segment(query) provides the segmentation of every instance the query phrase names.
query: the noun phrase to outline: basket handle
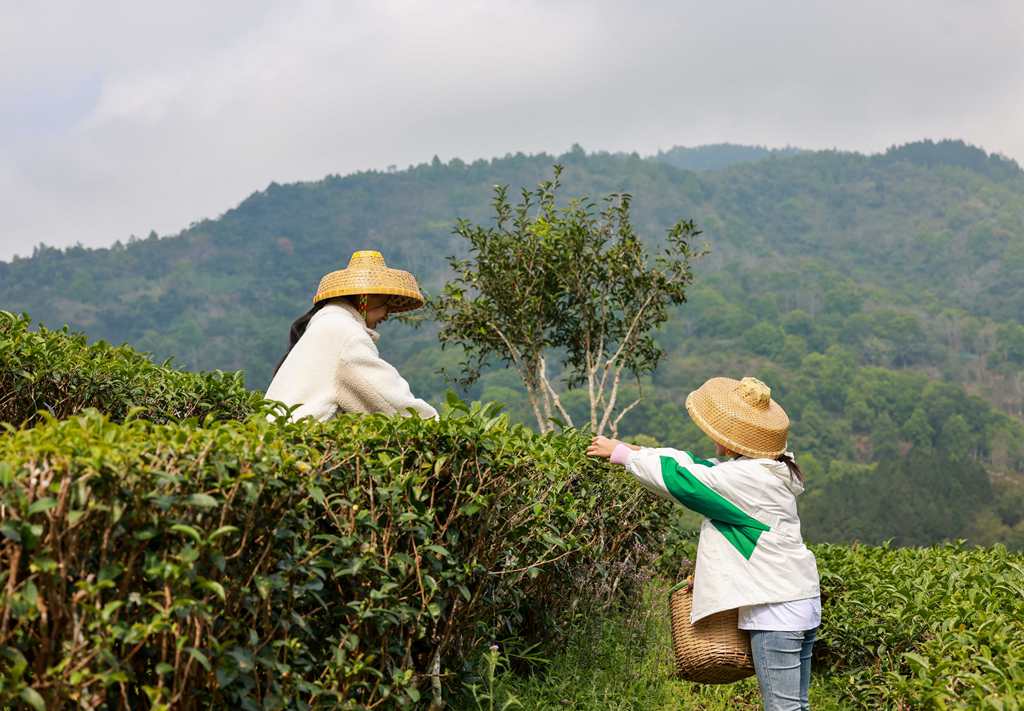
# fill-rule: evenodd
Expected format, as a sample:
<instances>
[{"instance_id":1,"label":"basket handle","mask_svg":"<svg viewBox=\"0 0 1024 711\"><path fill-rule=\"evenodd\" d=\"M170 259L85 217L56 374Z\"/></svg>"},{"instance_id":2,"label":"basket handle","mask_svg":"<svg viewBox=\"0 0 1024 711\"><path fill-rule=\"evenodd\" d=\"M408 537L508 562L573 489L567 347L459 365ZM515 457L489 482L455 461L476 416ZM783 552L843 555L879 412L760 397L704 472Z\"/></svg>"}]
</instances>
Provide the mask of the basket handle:
<instances>
[{"instance_id":1,"label":"basket handle","mask_svg":"<svg viewBox=\"0 0 1024 711\"><path fill-rule=\"evenodd\" d=\"M668 593L669 599L676 592L681 589L685 588L691 585L693 580L692 575L684 580L676 584L669 589Z\"/></svg>"}]
</instances>

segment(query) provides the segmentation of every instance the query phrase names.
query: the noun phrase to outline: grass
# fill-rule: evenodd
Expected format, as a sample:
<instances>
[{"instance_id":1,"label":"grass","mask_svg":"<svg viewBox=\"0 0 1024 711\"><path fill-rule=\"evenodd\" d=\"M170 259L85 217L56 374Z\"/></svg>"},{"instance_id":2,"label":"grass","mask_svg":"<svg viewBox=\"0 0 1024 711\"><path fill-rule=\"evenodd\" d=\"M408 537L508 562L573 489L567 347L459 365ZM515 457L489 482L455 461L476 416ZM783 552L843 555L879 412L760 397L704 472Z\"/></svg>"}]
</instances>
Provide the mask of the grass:
<instances>
[{"instance_id":1,"label":"grass","mask_svg":"<svg viewBox=\"0 0 1024 711\"><path fill-rule=\"evenodd\" d=\"M515 708L532 710L550 709L588 711L676 711L680 708L707 711L755 711L763 707L755 677L727 685L699 685L673 679L673 667L667 599L667 584L662 581L649 584L643 604L629 614L621 614L589 624L568 641L560 652L531 675L519 675L507 670L507 661L493 655L497 667L491 692L479 691L454 707L471 711L502 711ZM835 711L845 708L827 676L812 673L811 706L817 711Z\"/></svg>"}]
</instances>

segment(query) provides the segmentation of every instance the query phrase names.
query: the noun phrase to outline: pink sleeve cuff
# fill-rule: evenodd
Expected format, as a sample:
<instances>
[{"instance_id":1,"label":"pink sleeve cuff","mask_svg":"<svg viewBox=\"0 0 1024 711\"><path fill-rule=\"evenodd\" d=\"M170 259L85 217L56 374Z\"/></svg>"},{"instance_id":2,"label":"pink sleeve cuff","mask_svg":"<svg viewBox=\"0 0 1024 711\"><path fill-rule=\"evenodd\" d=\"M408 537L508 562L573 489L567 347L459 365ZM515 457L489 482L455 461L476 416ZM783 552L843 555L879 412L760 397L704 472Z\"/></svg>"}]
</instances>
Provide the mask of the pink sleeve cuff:
<instances>
[{"instance_id":1,"label":"pink sleeve cuff","mask_svg":"<svg viewBox=\"0 0 1024 711\"><path fill-rule=\"evenodd\" d=\"M610 461L615 464L624 465L627 463L629 456L633 450L624 443L619 443L613 451L610 457Z\"/></svg>"}]
</instances>

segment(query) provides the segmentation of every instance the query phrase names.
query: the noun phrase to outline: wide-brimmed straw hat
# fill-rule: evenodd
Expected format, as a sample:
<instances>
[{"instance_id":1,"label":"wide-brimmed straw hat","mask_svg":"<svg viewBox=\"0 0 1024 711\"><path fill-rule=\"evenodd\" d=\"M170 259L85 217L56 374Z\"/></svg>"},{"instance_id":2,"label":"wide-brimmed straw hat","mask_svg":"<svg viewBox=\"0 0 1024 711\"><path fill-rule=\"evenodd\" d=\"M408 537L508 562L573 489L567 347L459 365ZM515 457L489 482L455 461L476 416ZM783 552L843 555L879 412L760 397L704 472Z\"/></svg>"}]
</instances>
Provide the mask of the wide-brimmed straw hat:
<instances>
[{"instance_id":1,"label":"wide-brimmed straw hat","mask_svg":"<svg viewBox=\"0 0 1024 711\"><path fill-rule=\"evenodd\" d=\"M388 309L392 312L401 312L415 309L423 306L424 300L414 276L409 272L387 267L381 252L370 250L362 250L353 253L347 268L331 272L322 277L313 300L314 304L329 298L353 295L381 295L388 296Z\"/></svg>"},{"instance_id":2,"label":"wide-brimmed straw hat","mask_svg":"<svg viewBox=\"0 0 1024 711\"><path fill-rule=\"evenodd\" d=\"M745 377L741 380L722 377L708 379L699 389L690 393L686 400L686 408L693 421L715 442L738 454L756 458L774 458L785 452L790 421L782 407L771 398L771 389L765 384L754 377Z\"/></svg>"}]
</instances>

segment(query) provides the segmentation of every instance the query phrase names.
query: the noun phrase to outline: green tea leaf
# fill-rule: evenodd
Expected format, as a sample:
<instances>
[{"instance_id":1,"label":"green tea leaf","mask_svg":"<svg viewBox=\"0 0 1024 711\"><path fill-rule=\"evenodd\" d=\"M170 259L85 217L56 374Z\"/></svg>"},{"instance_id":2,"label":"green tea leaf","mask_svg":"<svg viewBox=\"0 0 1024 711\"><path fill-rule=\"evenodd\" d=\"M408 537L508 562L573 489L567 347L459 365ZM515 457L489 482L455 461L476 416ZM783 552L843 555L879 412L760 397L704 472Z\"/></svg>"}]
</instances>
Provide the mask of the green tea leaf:
<instances>
[{"instance_id":1,"label":"green tea leaf","mask_svg":"<svg viewBox=\"0 0 1024 711\"><path fill-rule=\"evenodd\" d=\"M197 543L202 541L202 537L199 531L193 527L185 524L175 524L170 527L170 531L185 534Z\"/></svg>"},{"instance_id":2,"label":"green tea leaf","mask_svg":"<svg viewBox=\"0 0 1024 711\"><path fill-rule=\"evenodd\" d=\"M218 504L217 500L212 496L202 493L191 494L188 500L191 505L201 508L207 509L216 507Z\"/></svg>"},{"instance_id":3,"label":"green tea leaf","mask_svg":"<svg viewBox=\"0 0 1024 711\"><path fill-rule=\"evenodd\" d=\"M35 501L28 507L27 514L30 516L36 513L44 512L54 508L57 504L56 498L48 497L44 497Z\"/></svg>"},{"instance_id":4,"label":"green tea leaf","mask_svg":"<svg viewBox=\"0 0 1024 711\"><path fill-rule=\"evenodd\" d=\"M198 583L201 588L212 591L223 601L226 599L225 590L222 584L216 581L205 579L200 579L199 583Z\"/></svg>"},{"instance_id":5,"label":"green tea leaf","mask_svg":"<svg viewBox=\"0 0 1024 711\"><path fill-rule=\"evenodd\" d=\"M45 711L46 707L43 697L31 687L26 687L20 692L19 697L22 701L30 706L36 711Z\"/></svg>"}]
</instances>

